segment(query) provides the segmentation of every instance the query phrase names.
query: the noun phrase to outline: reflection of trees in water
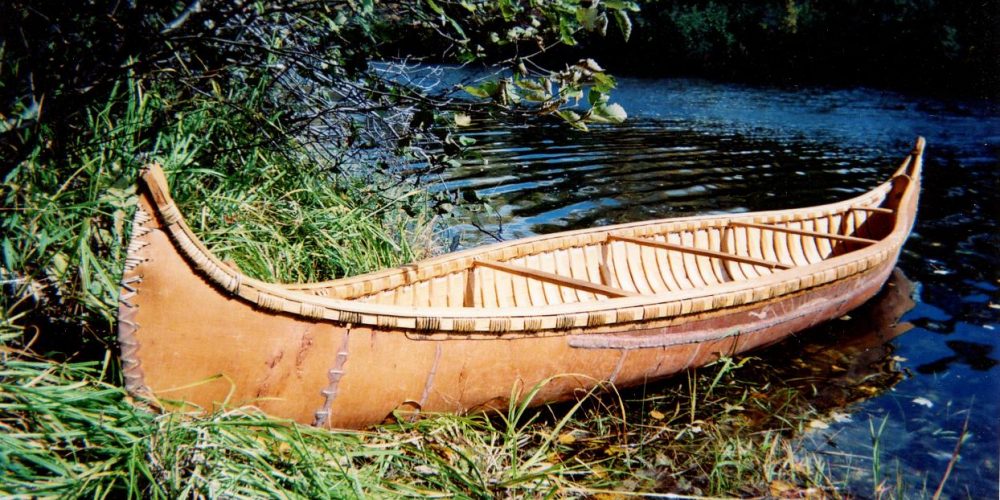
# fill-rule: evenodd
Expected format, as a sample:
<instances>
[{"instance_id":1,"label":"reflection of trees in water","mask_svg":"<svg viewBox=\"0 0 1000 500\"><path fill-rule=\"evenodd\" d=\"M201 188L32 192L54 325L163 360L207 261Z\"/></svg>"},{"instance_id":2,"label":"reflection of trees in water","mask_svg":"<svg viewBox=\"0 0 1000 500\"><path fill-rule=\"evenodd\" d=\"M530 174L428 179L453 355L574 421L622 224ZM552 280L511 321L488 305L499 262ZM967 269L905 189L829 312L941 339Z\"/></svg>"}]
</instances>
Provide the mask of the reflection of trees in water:
<instances>
[{"instance_id":1,"label":"reflection of trees in water","mask_svg":"<svg viewBox=\"0 0 1000 500\"><path fill-rule=\"evenodd\" d=\"M947 356L930 363L923 364L917 367L917 371L923 374L941 373L948 370L951 364L956 362L964 364L977 371L987 371L999 362L988 355L993 351L993 346L980 343L957 340L946 341L946 345L956 354Z\"/></svg>"},{"instance_id":2,"label":"reflection of trees in water","mask_svg":"<svg viewBox=\"0 0 1000 500\"><path fill-rule=\"evenodd\" d=\"M913 328L921 328L929 322L943 326L937 333L963 330L953 319L924 319L896 324L897 320L914 306L908 295L913 285L897 269L883 293L853 313L851 321L835 321L828 329L816 328L812 335L821 336L855 322L873 321L872 328L856 340L846 331L843 344L837 345L837 336L815 340L816 345L827 344L842 357L858 356L851 365L836 365L846 367L841 376L831 372L829 380L819 380L817 395L809 398L814 406L822 412L866 401L843 412L854 422L837 425L826 431L805 433L799 441L807 451L823 456L835 480L842 481L847 495L869 492L871 486L886 480L893 491L887 496L920 497L928 492L920 492L921 482L932 481L932 486L941 479L941 472L949 462L967 416L971 415L968 430L981 441L965 444L945 496L996 497L985 478L995 474L991 441L996 435L990 413L993 402L975 406L979 396L966 400L967 393L982 394L983 388L957 388L968 380L960 375L945 382L943 375L961 363L975 370L987 371L999 363L990 356L993 346L960 340L943 342L951 351L934 351L942 358L917 366L913 372L897 368L893 338ZM894 463L875 478L870 468L873 439L877 440L879 453L884 463ZM922 381L909 380L898 392L887 392L909 375ZM926 331L919 331L918 338L906 343L912 347ZM892 485L896 475L906 480ZM936 376L920 377L915 374Z\"/></svg>"},{"instance_id":3,"label":"reflection of trees in water","mask_svg":"<svg viewBox=\"0 0 1000 500\"><path fill-rule=\"evenodd\" d=\"M832 145L822 151L738 136L700 133L677 127L668 121L632 120L627 126L596 127L586 134L576 134L562 128L542 126L520 127L489 123L463 133L480 140L472 149L489 163L475 159L447 172L447 182L475 190L494 207L507 207L510 217L532 221L532 232L541 233L719 210L745 209L764 210L841 200L851 192L880 180L879 170ZM808 169L809 175L796 175Z\"/></svg>"},{"instance_id":4,"label":"reflection of trees in water","mask_svg":"<svg viewBox=\"0 0 1000 500\"><path fill-rule=\"evenodd\" d=\"M882 291L873 299L840 320L834 320L805 331L793 339L761 353L762 362L791 388L799 390L804 396L803 402L820 411L827 411L878 395L902 381L905 373L899 369L894 355L895 347L890 341L913 328L911 323L899 323L899 319L916 304L913 299L914 284L897 268Z\"/></svg>"},{"instance_id":5,"label":"reflection of trees in water","mask_svg":"<svg viewBox=\"0 0 1000 500\"><path fill-rule=\"evenodd\" d=\"M712 418L713 407L738 405L740 426L759 430L788 429L790 421L828 412L879 395L904 379L906 374L898 367L892 340L912 328L910 323L899 323L899 319L916 304L911 297L915 286L896 268L882 291L873 299L840 320L834 320L810 329L773 347L751 354L755 359L749 362L731 361L738 369L729 375L718 375L722 363L669 379L660 384L632 389L625 399L641 401L668 401L682 403L686 398L699 397L699 417ZM711 398L703 398L701 393L709 384L716 388ZM641 413L645 405L635 404L628 410ZM632 421L644 421L644 414L633 414ZM694 393L690 392L692 379L696 379ZM755 401L743 405L739 401Z\"/></svg>"}]
</instances>

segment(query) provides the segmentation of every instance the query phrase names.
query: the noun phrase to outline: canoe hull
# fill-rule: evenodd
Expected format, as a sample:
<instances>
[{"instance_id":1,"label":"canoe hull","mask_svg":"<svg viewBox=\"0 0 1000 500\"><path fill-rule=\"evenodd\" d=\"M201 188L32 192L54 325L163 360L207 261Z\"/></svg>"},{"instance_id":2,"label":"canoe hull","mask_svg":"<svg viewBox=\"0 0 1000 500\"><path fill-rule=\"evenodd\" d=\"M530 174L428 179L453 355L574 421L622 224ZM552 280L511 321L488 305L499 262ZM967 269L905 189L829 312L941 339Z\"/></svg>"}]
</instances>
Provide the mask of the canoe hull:
<instances>
[{"instance_id":1,"label":"canoe hull","mask_svg":"<svg viewBox=\"0 0 1000 500\"><path fill-rule=\"evenodd\" d=\"M201 410L253 406L271 415L309 424L340 428L357 428L379 423L397 411L460 412L506 407L513 391L524 391L554 376L537 394L535 403L563 400L607 381L623 388L648 382L731 355L770 345L810 326L842 315L877 294L895 264L895 255L874 267L833 282L766 301L678 316L667 324L651 327L641 322L607 327L599 333L567 332L490 338L433 334L395 329L334 323L270 311L233 296L198 272L195 265L178 251L157 218L147 217L141 236L144 244L132 254L138 264L126 271L126 279L141 275L141 282L120 312L123 350L131 391L159 399L167 407ZM152 213L153 207L141 200L140 212Z\"/></svg>"},{"instance_id":2,"label":"canoe hull","mask_svg":"<svg viewBox=\"0 0 1000 500\"><path fill-rule=\"evenodd\" d=\"M888 278L916 218L924 140L920 140L890 180L851 200L803 209L650 221L536 237L438 257L392 270L322 283L285 285L257 281L214 256L187 225L170 196L164 173L154 166L144 173L123 279L118 319L123 368L128 391L170 409L203 411L252 406L274 416L325 427L358 428L376 424L399 412L463 412L506 407L510 400L538 386L533 404L568 399L607 382L626 388L780 341L803 329L845 314L876 294Z\"/></svg>"}]
</instances>

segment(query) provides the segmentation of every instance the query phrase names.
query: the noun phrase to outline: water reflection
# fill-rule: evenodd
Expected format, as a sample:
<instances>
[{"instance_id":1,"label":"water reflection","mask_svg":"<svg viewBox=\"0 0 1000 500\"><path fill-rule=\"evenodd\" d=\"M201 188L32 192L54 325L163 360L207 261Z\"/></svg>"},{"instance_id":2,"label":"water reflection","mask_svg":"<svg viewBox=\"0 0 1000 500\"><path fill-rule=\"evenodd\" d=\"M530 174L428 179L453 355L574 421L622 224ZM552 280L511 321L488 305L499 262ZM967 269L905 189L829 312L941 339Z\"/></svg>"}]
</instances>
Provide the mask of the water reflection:
<instances>
[{"instance_id":1,"label":"water reflection","mask_svg":"<svg viewBox=\"0 0 1000 500\"><path fill-rule=\"evenodd\" d=\"M835 201L867 190L892 170L892 164L873 164L847 152L799 148L732 135L720 136L686 130L683 122L634 120L625 133L618 127L599 127L586 134L543 123L511 127L498 134L498 126L487 123L463 132L479 141L481 159L471 160L448 172L446 181L437 188L455 191L474 190L479 198L486 198L499 215L476 222L505 239L620 222L694 214L785 208ZM473 246L484 242L483 235L460 223L451 230L461 233L463 246ZM797 193L793 200L787 193Z\"/></svg>"},{"instance_id":2,"label":"water reflection","mask_svg":"<svg viewBox=\"0 0 1000 500\"><path fill-rule=\"evenodd\" d=\"M914 325L899 320L914 307L914 284L899 269L895 269L885 287L875 298L843 318L819 325L801 333L794 338L757 354L765 365L790 387L808 395L804 403L820 413L845 409L852 403L870 398L889 389L905 379L905 371L899 367L895 345L890 341L912 329Z\"/></svg>"},{"instance_id":3,"label":"water reflection","mask_svg":"<svg viewBox=\"0 0 1000 500\"><path fill-rule=\"evenodd\" d=\"M755 367L788 371L784 387L806 381L818 389L811 403L821 409L845 409L854 417L817 434L816 451L836 442L836 457L847 457L848 490L870 496L870 484L859 479L871 464L870 422L886 422L881 459L914 477L900 495L920 495L921 481L938 482L967 414L973 439L964 444L944 496L998 497L1000 378L995 354L1000 346L1000 236L995 219L1000 210L1000 112L995 104L943 102L868 89L806 89L794 91L686 80L623 80L615 96L633 116L623 125L581 133L553 125L476 123L464 133L477 139L479 158L440 174L436 189L452 192L473 191L484 199L490 210L458 209L449 233L456 249L491 242L493 234L505 239L599 225L681 215L786 208L840 200L867 189L885 177L917 134L928 137L923 193L916 226L900 257L899 265L912 280L918 298L901 323L909 334L889 340L898 330L868 326L886 323L876 316L894 308L891 304L852 312L850 320L831 322L782 344Z\"/></svg>"},{"instance_id":4,"label":"water reflection","mask_svg":"<svg viewBox=\"0 0 1000 500\"><path fill-rule=\"evenodd\" d=\"M918 366L917 371L923 374L933 374L947 371L952 363L962 363L977 371L986 371L997 365L998 361L988 355L993 351L993 346L981 343L956 340L946 341L946 345L956 354L938 360Z\"/></svg>"}]
</instances>

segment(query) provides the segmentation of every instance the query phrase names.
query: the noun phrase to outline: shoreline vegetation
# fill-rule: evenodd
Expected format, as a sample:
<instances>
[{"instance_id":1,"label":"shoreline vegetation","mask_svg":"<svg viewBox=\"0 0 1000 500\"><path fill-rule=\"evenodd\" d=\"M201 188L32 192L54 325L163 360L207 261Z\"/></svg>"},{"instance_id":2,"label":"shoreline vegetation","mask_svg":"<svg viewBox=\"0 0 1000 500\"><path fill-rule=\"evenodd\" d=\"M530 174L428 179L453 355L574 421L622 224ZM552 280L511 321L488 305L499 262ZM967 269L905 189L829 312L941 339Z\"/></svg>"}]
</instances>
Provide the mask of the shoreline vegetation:
<instances>
[{"instance_id":1,"label":"shoreline vegetation","mask_svg":"<svg viewBox=\"0 0 1000 500\"><path fill-rule=\"evenodd\" d=\"M122 388L113 331L137 173L146 162L158 161L169 171L177 204L212 250L259 279L286 282L317 281L399 265L437 251L436 222L454 203L478 203L465 193L428 194L413 177L450 167L469 144L460 129L473 116L546 116L576 128L624 120L626 111L613 102L614 78L593 61L557 47L570 46L608 50L639 28L638 3L621 1L463 2L229 2L208 0L167 4L89 1L74 9L17 0L1 5L0 52L0 215L0 495L118 497L241 496L316 497L375 496L594 496L658 492L682 495L838 496L838 484L820 458L794 448L790 439L829 409L814 407L803 391L791 387L763 396L780 375L742 359L723 359L714 366L670 379L654 399L638 393L582 396L578 403L529 410L522 404L534 388L522 388L506 414L407 418L362 432L327 431L271 419L245 407L203 415L160 414L153 402L133 400ZM515 75L434 92L371 70L369 63L392 55L405 41L402 32L435 42L443 60L462 62L489 60ZM560 54L573 54L570 64L551 63Z\"/></svg>"},{"instance_id":2,"label":"shoreline vegetation","mask_svg":"<svg viewBox=\"0 0 1000 500\"><path fill-rule=\"evenodd\" d=\"M984 98L994 101L1000 96L1000 38L995 34L1000 17L1000 3L986 1L964 2L936 2L917 0L894 0L823 2L807 0L772 0L756 2L733 0L646 0L631 19L629 38L613 34L599 40L581 39L579 44L556 47L541 58L545 61L574 60L580 56L593 57L615 75L643 77L696 77L755 84L789 86L805 85L865 86L956 98ZM417 31L398 45L400 54L405 47L423 47L429 60L438 61L439 40L424 38Z\"/></svg>"}]
</instances>

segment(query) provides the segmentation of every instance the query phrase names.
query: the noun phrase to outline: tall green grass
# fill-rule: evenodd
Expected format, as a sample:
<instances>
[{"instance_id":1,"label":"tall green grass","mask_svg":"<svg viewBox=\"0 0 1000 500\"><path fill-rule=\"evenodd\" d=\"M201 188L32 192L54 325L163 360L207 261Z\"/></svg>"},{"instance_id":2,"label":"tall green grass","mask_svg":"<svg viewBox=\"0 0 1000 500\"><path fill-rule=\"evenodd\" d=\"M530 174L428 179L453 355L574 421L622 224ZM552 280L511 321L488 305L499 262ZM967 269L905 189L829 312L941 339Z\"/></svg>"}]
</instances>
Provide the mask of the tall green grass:
<instances>
[{"instance_id":1,"label":"tall green grass","mask_svg":"<svg viewBox=\"0 0 1000 500\"><path fill-rule=\"evenodd\" d=\"M714 366L675 379L649 398L640 392L598 397L591 393L577 402L529 410L532 392L515 395L505 413L408 419L362 432L331 432L266 417L249 408L207 415L159 414L130 399L118 382L117 353L112 337L120 271L138 170L147 162L159 161L168 172L175 198L191 225L215 252L258 279L287 282L323 280L404 263L431 251L433 220L425 215L423 193L371 175L361 179L317 161L293 140L282 144L257 140L282 134L255 130L232 109L239 103L252 110L256 89L234 89L231 94L176 102L139 82L122 82L101 108L90 110L85 127L55 154L45 144L5 176L0 198L3 212L0 269L4 285L0 323L0 495L94 497L295 497L416 496L505 497L586 496L667 492L686 495L751 495L832 492L822 466L792 447L783 436L797 432L813 412L806 399L792 389L772 390L766 374L742 378L743 363L725 358Z\"/></svg>"},{"instance_id":2,"label":"tall green grass","mask_svg":"<svg viewBox=\"0 0 1000 500\"><path fill-rule=\"evenodd\" d=\"M146 162L159 161L169 173L178 205L211 248L255 278L287 282L330 279L408 262L430 251L432 222L421 191L390 185L390 180L370 174L368 184L315 160L290 137L281 144L260 140L250 124L230 109L233 101L249 109L260 96L252 89L224 98L202 98L176 103L132 80L117 86L103 106L88 113L85 127L54 156L43 146L5 175L0 194L1 209L0 272L9 292L19 285L28 285L36 302L31 306L39 316L89 330L96 337L108 337L116 308L119 275L139 170Z\"/></svg>"},{"instance_id":3,"label":"tall green grass","mask_svg":"<svg viewBox=\"0 0 1000 500\"><path fill-rule=\"evenodd\" d=\"M751 391L762 388L733 376L723 363L668 386L666 393L647 399L637 393L597 397L593 391L575 402L529 410L528 402L540 387L512 395L512 403L506 412L465 416L441 415L413 420L406 416L364 432L328 431L266 417L247 408L207 415L157 414L138 405L117 385L103 381L114 356L98 361L61 363L39 358L16 344L32 332L19 325L20 318L8 306L0 332L3 354L0 372L0 495L21 496L178 498L183 497L242 497L323 498L403 496L480 498L621 495L658 492L685 495L743 495L831 493L820 466L791 447L773 427L762 431L728 406L737 394L746 394L743 405L767 405ZM690 387L711 385L714 378L717 385L713 392L688 393Z\"/></svg>"}]
</instances>

